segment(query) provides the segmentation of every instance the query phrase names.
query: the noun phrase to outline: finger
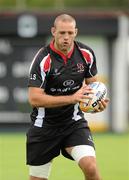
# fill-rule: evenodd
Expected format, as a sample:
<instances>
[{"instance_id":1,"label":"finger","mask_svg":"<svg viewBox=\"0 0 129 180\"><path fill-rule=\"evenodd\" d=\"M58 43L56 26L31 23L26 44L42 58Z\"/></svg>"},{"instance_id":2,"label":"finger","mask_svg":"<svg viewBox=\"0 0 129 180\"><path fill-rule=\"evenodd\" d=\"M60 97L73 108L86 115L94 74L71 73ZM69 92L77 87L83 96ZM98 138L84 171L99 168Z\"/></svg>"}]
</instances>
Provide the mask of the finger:
<instances>
[{"instance_id":1,"label":"finger","mask_svg":"<svg viewBox=\"0 0 129 180\"><path fill-rule=\"evenodd\" d=\"M103 100L99 101L98 100L99 108L94 108L94 112L96 113L97 112L105 111L103 110L107 107L107 103L108 104L110 100L107 98L105 99L101 99Z\"/></svg>"},{"instance_id":2,"label":"finger","mask_svg":"<svg viewBox=\"0 0 129 180\"><path fill-rule=\"evenodd\" d=\"M106 108L109 102L109 99L103 99L100 101L104 108Z\"/></svg>"},{"instance_id":3,"label":"finger","mask_svg":"<svg viewBox=\"0 0 129 180\"><path fill-rule=\"evenodd\" d=\"M106 107L106 105L103 100L102 100L98 102L100 111L103 111Z\"/></svg>"},{"instance_id":4,"label":"finger","mask_svg":"<svg viewBox=\"0 0 129 180\"><path fill-rule=\"evenodd\" d=\"M91 91L94 90L90 87L86 85L82 87L82 90L87 91L87 90Z\"/></svg>"},{"instance_id":5,"label":"finger","mask_svg":"<svg viewBox=\"0 0 129 180\"><path fill-rule=\"evenodd\" d=\"M83 90L83 94L89 94L87 93L91 94L94 94L94 90L92 88L85 86L87 87L83 87L82 92Z\"/></svg>"},{"instance_id":6,"label":"finger","mask_svg":"<svg viewBox=\"0 0 129 180\"><path fill-rule=\"evenodd\" d=\"M100 112L100 109L98 108L94 108L94 113Z\"/></svg>"},{"instance_id":7,"label":"finger","mask_svg":"<svg viewBox=\"0 0 129 180\"><path fill-rule=\"evenodd\" d=\"M90 99L91 101L93 97L90 95L84 95L80 98L80 102L86 103L88 99L88 102Z\"/></svg>"},{"instance_id":8,"label":"finger","mask_svg":"<svg viewBox=\"0 0 129 180\"><path fill-rule=\"evenodd\" d=\"M109 103L110 99L108 98L107 98L103 100L107 103Z\"/></svg>"},{"instance_id":9,"label":"finger","mask_svg":"<svg viewBox=\"0 0 129 180\"><path fill-rule=\"evenodd\" d=\"M88 91L83 91L85 92L82 94L87 95L91 94L93 97L94 91L90 90L86 90Z\"/></svg>"}]
</instances>

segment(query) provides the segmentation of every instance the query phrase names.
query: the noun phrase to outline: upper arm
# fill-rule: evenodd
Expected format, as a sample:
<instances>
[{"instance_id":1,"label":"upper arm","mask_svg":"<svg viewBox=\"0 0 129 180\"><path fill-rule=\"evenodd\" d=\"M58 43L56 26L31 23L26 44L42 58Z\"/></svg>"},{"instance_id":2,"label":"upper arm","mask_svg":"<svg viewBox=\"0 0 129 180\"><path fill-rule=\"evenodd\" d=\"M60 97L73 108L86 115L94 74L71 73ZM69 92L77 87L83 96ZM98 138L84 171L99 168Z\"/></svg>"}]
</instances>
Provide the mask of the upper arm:
<instances>
[{"instance_id":1,"label":"upper arm","mask_svg":"<svg viewBox=\"0 0 129 180\"><path fill-rule=\"evenodd\" d=\"M28 98L31 105L34 105L35 102L39 101L43 94L44 93L45 95L43 88L46 82L46 75L49 68L48 63L50 62L50 58L49 54L44 54L44 52L42 48L41 50L39 50L37 54L35 56L30 66L29 74L28 85L29 89L28 90Z\"/></svg>"},{"instance_id":2,"label":"upper arm","mask_svg":"<svg viewBox=\"0 0 129 180\"><path fill-rule=\"evenodd\" d=\"M29 86L34 87L40 87L42 83L41 69L41 65L39 64L41 64L41 60L39 59L42 59L42 53L41 53L42 51L41 50L43 49L39 50L33 59L31 64L30 67L29 71L28 86L31 87Z\"/></svg>"},{"instance_id":3,"label":"upper arm","mask_svg":"<svg viewBox=\"0 0 129 180\"><path fill-rule=\"evenodd\" d=\"M85 78L85 83L88 84L89 84L98 80L97 75L89 78Z\"/></svg>"},{"instance_id":4,"label":"upper arm","mask_svg":"<svg viewBox=\"0 0 129 180\"><path fill-rule=\"evenodd\" d=\"M37 87L41 88L44 87L44 86L46 82L46 76L50 69L50 65L52 63L50 63L51 61L49 53L47 53L42 49L41 48L35 56L30 66L29 75L28 86L31 87Z\"/></svg>"}]
</instances>

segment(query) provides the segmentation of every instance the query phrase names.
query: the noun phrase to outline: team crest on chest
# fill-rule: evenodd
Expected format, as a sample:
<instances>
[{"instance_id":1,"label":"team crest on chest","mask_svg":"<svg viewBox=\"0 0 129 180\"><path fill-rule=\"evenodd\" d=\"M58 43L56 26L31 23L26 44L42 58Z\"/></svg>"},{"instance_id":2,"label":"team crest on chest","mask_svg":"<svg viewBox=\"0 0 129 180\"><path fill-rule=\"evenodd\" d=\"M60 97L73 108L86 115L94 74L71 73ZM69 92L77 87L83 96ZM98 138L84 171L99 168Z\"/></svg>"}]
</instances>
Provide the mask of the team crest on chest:
<instances>
[{"instance_id":1,"label":"team crest on chest","mask_svg":"<svg viewBox=\"0 0 129 180\"><path fill-rule=\"evenodd\" d=\"M77 72L83 72L84 71L84 67L83 63L77 63Z\"/></svg>"}]
</instances>

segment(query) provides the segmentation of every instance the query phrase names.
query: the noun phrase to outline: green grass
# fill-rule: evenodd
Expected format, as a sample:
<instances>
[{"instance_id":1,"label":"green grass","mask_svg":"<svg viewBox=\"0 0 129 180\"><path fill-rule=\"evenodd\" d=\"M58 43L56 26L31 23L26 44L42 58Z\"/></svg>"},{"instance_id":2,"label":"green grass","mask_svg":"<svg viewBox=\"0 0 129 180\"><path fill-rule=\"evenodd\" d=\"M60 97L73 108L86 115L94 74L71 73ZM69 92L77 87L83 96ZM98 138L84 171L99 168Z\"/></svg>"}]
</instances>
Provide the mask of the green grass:
<instances>
[{"instance_id":1,"label":"green grass","mask_svg":"<svg viewBox=\"0 0 129 180\"><path fill-rule=\"evenodd\" d=\"M93 134L94 139L96 146L97 159L99 168L102 176L104 180L128 180L129 178L129 134L107 134L101 133L103 134ZM0 136L0 179L3 180L28 180L28 168L25 164L25 133L1 133ZM83 176L79 168L74 161L70 161L61 156L59 156L53 161L52 170L50 177L50 180L69 180L73 179L78 180L83 180Z\"/></svg>"},{"instance_id":2,"label":"green grass","mask_svg":"<svg viewBox=\"0 0 129 180\"><path fill-rule=\"evenodd\" d=\"M95 137L96 146L97 150L97 154L98 162L101 172L102 176L104 180L125 180L129 179L129 134L120 134L118 135L114 134L104 135Z\"/></svg>"},{"instance_id":3,"label":"green grass","mask_svg":"<svg viewBox=\"0 0 129 180\"><path fill-rule=\"evenodd\" d=\"M87 8L93 7L94 8L100 7L101 8L114 8L112 7L119 8L128 8L129 3L128 0L98 0L94 1L88 0L81 0L77 1L73 0L61 0L63 1L55 0L24 0L20 0L23 1L23 5L24 3L28 6L26 7L38 7L44 9L48 7L52 8L53 7L54 7L56 2L58 4L62 2L63 3L65 7L74 8L74 7L79 8L79 7L84 8L84 7ZM0 8L11 7L15 7L18 1L16 0L0 0Z\"/></svg>"}]
</instances>

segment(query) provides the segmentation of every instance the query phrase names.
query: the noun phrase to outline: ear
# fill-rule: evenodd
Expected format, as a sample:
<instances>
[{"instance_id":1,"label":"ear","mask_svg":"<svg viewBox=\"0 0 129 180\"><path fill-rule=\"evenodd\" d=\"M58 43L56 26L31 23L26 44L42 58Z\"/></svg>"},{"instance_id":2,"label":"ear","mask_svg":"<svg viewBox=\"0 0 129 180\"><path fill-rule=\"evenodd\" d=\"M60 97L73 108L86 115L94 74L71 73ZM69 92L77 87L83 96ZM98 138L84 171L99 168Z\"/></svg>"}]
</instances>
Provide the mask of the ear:
<instances>
[{"instance_id":1,"label":"ear","mask_svg":"<svg viewBox=\"0 0 129 180\"><path fill-rule=\"evenodd\" d=\"M76 37L78 33L78 29L76 27L75 29L75 37Z\"/></svg>"},{"instance_id":2,"label":"ear","mask_svg":"<svg viewBox=\"0 0 129 180\"><path fill-rule=\"evenodd\" d=\"M54 37L55 35L55 27L52 27L51 29L51 33Z\"/></svg>"}]
</instances>

